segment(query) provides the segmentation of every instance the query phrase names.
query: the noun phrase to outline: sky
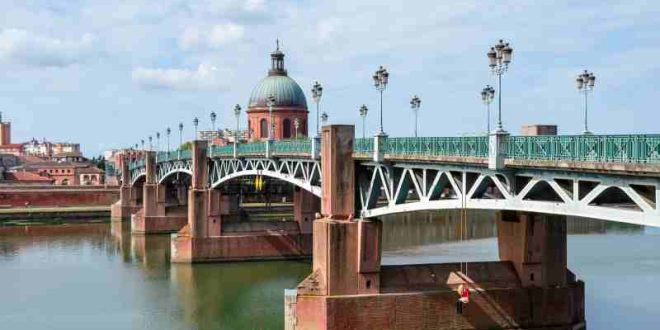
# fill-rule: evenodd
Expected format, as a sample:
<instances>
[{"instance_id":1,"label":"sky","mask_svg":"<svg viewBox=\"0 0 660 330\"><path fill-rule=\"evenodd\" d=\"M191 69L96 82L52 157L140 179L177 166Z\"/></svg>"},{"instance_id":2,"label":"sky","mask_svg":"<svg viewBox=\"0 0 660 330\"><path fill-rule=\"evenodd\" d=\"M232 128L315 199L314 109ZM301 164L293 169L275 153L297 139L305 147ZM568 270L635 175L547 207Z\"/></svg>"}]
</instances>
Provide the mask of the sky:
<instances>
[{"instance_id":1,"label":"sky","mask_svg":"<svg viewBox=\"0 0 660 330\"><path fill-rule=\"evenodd\" d=\"M253 86L266 75L276 39L280 39L289 75L305 90L310 108L310 128L315 126L310 89L315 79L325 86L320 108L328 114L332 124L356 124L356 135L361 135L360 104L368 106L367 134L375 133L378 123L379 98L371 77L380 64L391 72L383 103L384 130L391 136L412 136L414 120L409 103L412 95L420 96L419 131L422 136L454 136L482 134L486 131L486 110L479 93L486 84L496 86L496 77L489 72L486 51L501 38L507 40L514 49L512 63L502 79L502 108L504 128L516 135L524 124L557 124L561 134L580 134L583 123L583 96L575 89L575 76L586 68L596 74L596 86L589 100L589 129L598 134L659 133L658 78L660 71L660 1L572 1L404 0L372 1L340 0L329 1L287 0L103 0L4 0L0 2L0 110L5 121L11 121L15 143L33 138L82 143L83 152L90 157L107 149L128 147L171 126L174 140L178 139L177 124L184 122L184 140L193 138L192 119L199 116L201 130L210 128L210 111L218 112L218 127L235 127L232 109L236 103L245 108ZM240 126L245 128L246 118L243 113ZM493 119L497 108L492 104Z\"/></svg>"}]
</instances>

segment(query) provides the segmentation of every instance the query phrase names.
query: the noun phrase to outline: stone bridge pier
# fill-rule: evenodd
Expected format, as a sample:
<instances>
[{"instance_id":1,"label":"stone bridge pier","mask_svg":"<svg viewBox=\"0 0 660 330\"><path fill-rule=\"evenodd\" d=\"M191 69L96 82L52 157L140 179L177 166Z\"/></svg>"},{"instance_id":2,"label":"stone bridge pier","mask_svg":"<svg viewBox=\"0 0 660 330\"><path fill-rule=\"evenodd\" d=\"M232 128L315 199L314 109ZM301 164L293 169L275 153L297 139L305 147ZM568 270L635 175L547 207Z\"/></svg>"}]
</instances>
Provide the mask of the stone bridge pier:
<instances>
[{"instance_id":1,"label":"stone bridge pier","mask_svg":"<svg viewBox=\"0 0 660 330\"><path fill-rule=\"evenodd\" d=\"M124 155L120 158L121 176L120 199L111 206L111 217L112 221L127 221L131 219L131 215L138 211L139 208L138 203L138 196L139 190L131 185L130 178L130 173L128 167L128 160L126 155Z\"/></svg>"},{"instance_id":2,"label":"stone bridge pier","mask_svg":"<svg viewBox=\"0 0 660 330\"><path fill-rule=\"evenodd\" d=\"M352 157L354 132L353 126L332 125L322 128L322 218L313 222L313 272L297 286L295 295L288 294L285 301L285 325L287 329L577 329L584 328L584 285L566 268L566 225L564 217L522 212L501 212L498 221L498 243L501 261L391 266L381 264L381 222L376 219L355 219L355 164ZM459 310L457 289L462 285L469 287L471 293L469 302Z\"/></svg>"},{"instance_id":3,"label":"stone bridge pier","mask_svg":"<svg viewBox=\"0 0 660 330\"><path fill-rule=\"evenodd\" d=\"M156 165L155 152L151 151L147 151L144 155L145 159L146 177L143 189L142 207L131 217L131 232L138 234L148 234L169 233L179 231L187 222L186 214L168 214L166 207L167 188L165 184L157 182L156 175Z\"/></svg>"},{"instance_id":4,"label":"stone bridge pier","mask_svg":"<svg viewBox=\"0 0 660 330\"><path fill-rule=\"evenodd\" d=\"M193 141L192 158L192 184L188 194L188 210L187 223L171 240L171 262L182 263L251 260L265 260L288 259L310 257L312 240L311 233L305 232L304 228L296 223L276 221L252 222L236 221L237 201L236 196L223 196L220 191L209 187L209 166L206 141ZM304 216L309 216L308 208L298 207L295 211ZM306 195L300 194L297 200L304 201Z\"/></svg>"}]
</instances>

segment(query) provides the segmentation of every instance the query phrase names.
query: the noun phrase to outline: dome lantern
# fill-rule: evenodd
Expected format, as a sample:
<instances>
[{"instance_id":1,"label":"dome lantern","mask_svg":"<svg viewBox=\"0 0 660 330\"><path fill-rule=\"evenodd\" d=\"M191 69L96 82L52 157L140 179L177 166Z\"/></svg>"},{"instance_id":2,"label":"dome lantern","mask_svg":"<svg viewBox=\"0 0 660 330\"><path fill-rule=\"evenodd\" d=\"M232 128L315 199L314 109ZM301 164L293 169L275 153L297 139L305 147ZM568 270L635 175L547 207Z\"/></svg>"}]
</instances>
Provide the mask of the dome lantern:
<instances>
[{"instance_id":1,"label":"dome lantern","mask_svg":"<svg viewBox=\"0 0 660 330\"><path fill-rule=\"evenodd\" d=\"M279 42L279 38L276 41L276 49L271 55L272 66L268 73L269 76L282 75L286 76L287 72L284 66L284 53L280 51Z\"/></svg>"}]
</instances>

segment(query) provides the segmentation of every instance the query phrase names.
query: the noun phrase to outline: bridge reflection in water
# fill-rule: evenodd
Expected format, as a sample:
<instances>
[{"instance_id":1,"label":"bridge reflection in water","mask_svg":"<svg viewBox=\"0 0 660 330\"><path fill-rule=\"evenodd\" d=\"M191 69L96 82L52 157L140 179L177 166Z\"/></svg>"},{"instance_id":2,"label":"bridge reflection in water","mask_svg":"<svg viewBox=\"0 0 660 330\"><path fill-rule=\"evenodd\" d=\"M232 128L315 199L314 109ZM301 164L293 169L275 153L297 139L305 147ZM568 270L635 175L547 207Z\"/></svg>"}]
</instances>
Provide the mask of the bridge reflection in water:
<instances>
[{"instance_id":1,"label":"bridge reflection in water","mask_svg":"<svg viewBox=\"0 0 660 330\"><path fill-rule=\"evenodd\" d=\"M87 225L15 227L0 227L0 279L15 284L5 288L6 295L0 298L0 317L7 328L53 327L66 328L95 328L102 324L110 328L156 328L163 329L190 328L219 329L282 328L282 290L294 286L309 273L310 263L297 261L180 265L169 265L169 235L142 236L130 234L128 224L114 223ZM587 241L568 253L575 255L592 255L578 260L607 259L606 263L579 265L578 274L587 276L588 302L593 305L586 310L590 325L617 324L608 311L618 305L612 302L629 290L629 282L615 281L605 273L612 271L618 274L640 273L641 284L658 279L651 274L660 270L644 260L658 260L657 237L618 235L612 233L643 233L644 227L601 221L575 221L568 219L569 234L587 234ZM470 259L476 254L469 244L493 240L472 240L459 245L458 212L448 211L394 215L384 218L385 262L396 261L395 257L406 257L406 263L419 263L422 256L437 255L467 246L463 255ZM494 213L470 211L468 237L477 239L495 237ZM651 316L642 309L632 310L653 299L641 297L624 310L631 315L642 314L635 319L650 325ZM605 241L615 245L609 250L585 250L583 246ZM66 312L59 307L64 296L77 297L67 301ZM84 318L73 317L73 310L86 313ZM29 315L23 318L3 318L2 315ZM20 296L31 296L30 300L15 300ZM635 259L643 264L643 269L636 268ZM626 244L635 244L624 249L617 248ZM592 234L610 234L600 238ZM616 266L625 259L625 267Z\"/></svg>"}]
</instances>

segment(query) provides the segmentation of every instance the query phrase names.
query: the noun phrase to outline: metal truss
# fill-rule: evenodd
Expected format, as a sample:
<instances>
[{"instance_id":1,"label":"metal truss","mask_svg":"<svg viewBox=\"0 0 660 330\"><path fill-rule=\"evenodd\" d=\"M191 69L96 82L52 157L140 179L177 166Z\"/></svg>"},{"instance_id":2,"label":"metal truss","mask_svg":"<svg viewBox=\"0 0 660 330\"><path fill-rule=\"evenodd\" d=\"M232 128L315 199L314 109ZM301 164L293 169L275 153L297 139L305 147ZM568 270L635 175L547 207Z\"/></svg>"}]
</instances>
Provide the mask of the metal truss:
<instances>
[{"instance_id":1,"label":"metal truss","mask_svg":"<svg viewBox=\"0 0 660 330\"><path fill-rule=\"evenodd\" d=\"M138 167L131 170L130 171L130 179L131 185L134 185L138 180L140 178L144 176L146 176L146 167L142 166L143 167Z\"/></svg>"},{"instance_id":2,"label":"metal truss","mask_svg":"<svg viewBox=\"0 0 660 330\"><path fill-rule=\"evenodd\" d=\"M210 187L214 188L229 180L240 177L260 175L275 178L288 182L308 191L319 197L321 196L321 169L319 161L307 158L298 159L294 158L216 158L212 160L209 169L209 175Z\"/></svg>"},{"instance_id":3,"label":"metal truss","mask_svg":"<svg viewBox=\"0 0 660 330\"><path fill-rule=\"evenodd\" d=\"M169 175L176 173L186 173L192 176L192 159L182 159L180 160L174 160L161 162L157 163L156 170L157 168L156 179L160 185Z\"/></svg>"},{"instance_id":4,"label":"metal truss","mask_svg":"<svg viewBox=\"0 0 660 330\"><path fill-rule=\"evenodd\" d=\"M392 163L388 164L367 162L358 165L357 197L361 207L361 217L375 217L387 214L424 210L449 209L481 209L522 211L575 216L660 227L660 211L657 206L660 202L660 178L606 174L594 174L581 172L509 169L495 172L479 166L460 166L407 163Z\"/></svg>"}]
</instances>

